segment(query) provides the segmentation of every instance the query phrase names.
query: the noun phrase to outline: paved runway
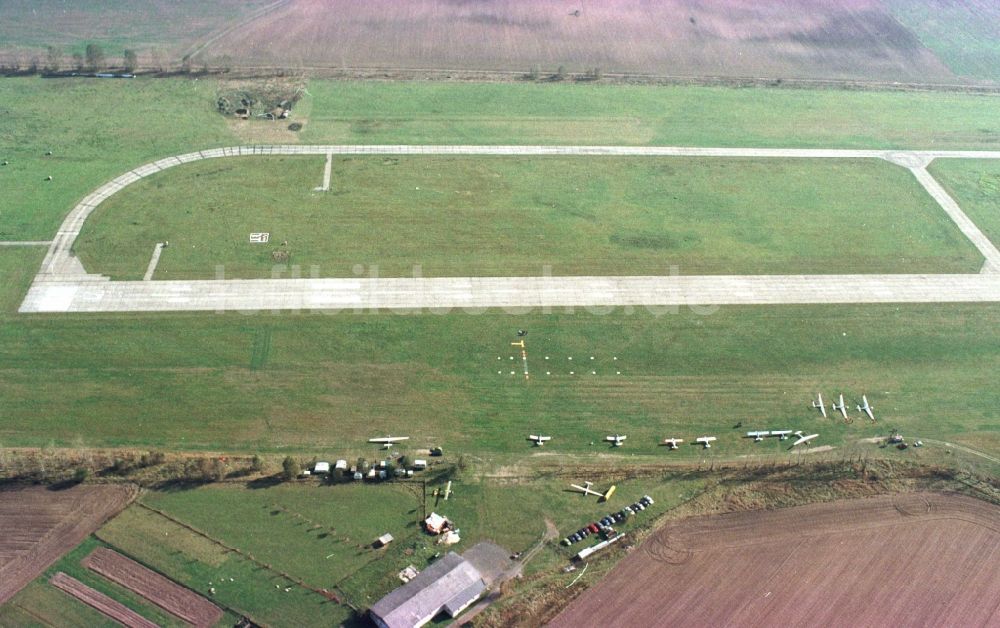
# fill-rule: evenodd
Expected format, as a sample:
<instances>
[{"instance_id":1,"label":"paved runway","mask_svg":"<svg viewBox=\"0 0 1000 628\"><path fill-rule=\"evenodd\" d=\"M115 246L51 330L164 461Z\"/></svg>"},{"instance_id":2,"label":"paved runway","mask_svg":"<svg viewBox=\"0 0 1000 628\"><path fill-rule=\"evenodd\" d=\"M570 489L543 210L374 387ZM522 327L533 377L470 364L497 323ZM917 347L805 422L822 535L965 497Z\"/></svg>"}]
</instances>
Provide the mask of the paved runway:
<instances>
[{"instance_id":1,"label":"paved runway","mask_svg":"<svg viewBox=\"0 0 1000 628\"><path fill-rule=\"evenodd\" d=\"M866 150L584 146L408 146L404 145L342 146L287 145L220 148L165 158L129 171L95 190L74 207L63 222L19 311L23 312L210 311L471 308L498 307L585 307L808 303L959 302L1000 302L1000 252L925 169L934 158L999 159L1000 151L890 151ZM642 277L441 278L433 279L313 279L119 282L88 273L70 251L87 217L108 197L142 178L177 165L203 159L261 155L326 155L370 155L571 155L682 156L768 158L880 158L909 169L984 256L983 274L975 275L793 275Z\"/></svg>"}]
</instances>

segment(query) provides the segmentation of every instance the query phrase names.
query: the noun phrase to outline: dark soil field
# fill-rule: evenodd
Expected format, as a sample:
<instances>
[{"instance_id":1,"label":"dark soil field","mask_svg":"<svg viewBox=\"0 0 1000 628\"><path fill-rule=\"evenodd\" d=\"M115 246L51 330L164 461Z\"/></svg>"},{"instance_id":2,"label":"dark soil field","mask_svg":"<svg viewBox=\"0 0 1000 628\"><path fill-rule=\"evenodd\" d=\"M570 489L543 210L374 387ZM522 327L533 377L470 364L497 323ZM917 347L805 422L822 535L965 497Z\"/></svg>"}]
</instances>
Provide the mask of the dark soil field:
<instances>
[{"instance_id":1,"label":"dark soil field","mask_svg":"<svg viewBox=\"0 0 1000 628\"><path fill-rule=\"evenodd\" d=\"M825 626L922 625L991 626L1000 623L1000 508L966 497L928 493L912 493L767 511L754 511L688 519L670 523L626 557L603 581L577 599L550 624L553 628L614 625L644 625Z\"/></svg>"},{"instance_id":2,"label":"dark soil field","mask_svg":"<svg viewBox=\"0 0 1000 628\"><path fill-rule=\"evenodd\" d=\"M537 64L544 79L561 65L573 73L591 70L685 76L857 79L872 81L954 82L956 77L912 32L896 20L881 0L843 0L833 3L816 0L776 0L768 3L739 0L689 0L584 2L580 0L496 0L489 2L442 0L401 3L390 0L295 0L226 34L204 49L205 56L234 56L236 65L274 65L282 67L415 68L528 71Z\"/></svg>"},{"instance_id":3,"label":"dark soil field","mask_svg":"<svg viewBox=\"0 0 1000 628\"><path fill-rule=\"evenodd\" d=\"M124 605L62 572L58 572L51 579L49 583L121 624L131 628L156 628L157 624L146 619Z\"/></svg>"},{"instance_id":4,"label":"dark soil field","mask_svg":"<svg viewBox=\"0 0 1000 628\"><path fill-rule=\"evenodd\" d=\"M131 502L137 493L137 488L128 485L98 486L87 485L60 490L37 487L0 490L0 604L4 603L18 591L38 576L49 566Z\"/></svg>"},{"instance_id":5,"label":"dark soil field","mask_svg":"<svg viewBox=\"0 0 1000 628\"><path fill-rule=\"evenodd\" d=\"M220 620L223 614L221 610L206 599L112 550L99 547L82 561L84 566L136 593L174 615L196 626L212 626Z\"/></svg>"}]
</instances>

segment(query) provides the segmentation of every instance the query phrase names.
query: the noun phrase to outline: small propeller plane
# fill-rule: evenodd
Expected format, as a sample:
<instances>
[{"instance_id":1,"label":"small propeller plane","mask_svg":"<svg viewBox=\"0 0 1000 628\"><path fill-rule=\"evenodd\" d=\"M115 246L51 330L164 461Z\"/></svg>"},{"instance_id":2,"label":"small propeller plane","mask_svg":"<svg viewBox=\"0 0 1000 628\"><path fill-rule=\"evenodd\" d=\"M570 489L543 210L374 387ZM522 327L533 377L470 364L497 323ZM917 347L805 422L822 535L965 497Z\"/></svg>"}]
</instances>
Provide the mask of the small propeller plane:
<instances>
[{"instance_id":1,"label":"small propeller plane","mask_svg":"<svg viewBox=\"0 0 1000 628\"><path fill-rule=\"evenodd\" d=\"M817 393L817 400L812 401L812 407L819 409L824 419L828 417L826 411L823 401L821 393Z\"/></svg>"},{"instance_id":2,"label":"small propeller plane","mask_svg":"<svg viewBox=\"0 0 1000 628\"><path fill-rule=\"evenodd\" d=\"M811 440L817 438L820 434L803 435L802 431L796 431L795 434L799 438L790 445L794 447L798 445L807 443Z\"/></svg>"},{"instance_id":3,"label":"small propeller plane","mask_svg":"<svg viewBox=\"0 0 1000 628\"><path fill-rule=\"evenodd\" d=\"M684 442L684 439L672 438L665 438L662 444L668 446L672 450L678 449L678 443Z\"/></svg>"},{"instance_id":4,"label":"small propeller plane","mask_svg":"<svg viewBox=\"0 0 1000 628\"><path fill-rule=\"evenodd\" d=\"M612 446L617 447L621 447L626 439L627 439L627 435L620 435L616 434L616 435L606 437L605 440L612 443Z\"/></svg>"},{"instance_id":5,"label":"small propeller plane","mask_svg":"<svg viewBox=\"0 0 1000 628\"><path fill-rule=\"evenodd\" d=\"M872 409L865 395L863 395L863 405L858 405L857 408L859 412L864 412L873 423L877 422L876 421L873 415Z\"/></svg>"},{"instance_id":6,"label":"small propeller plane","mask_svg":"<svg viewBox=\"0 0 1000 628\"><path fill-rule=\"evenodd\" d=\"M383 449L389 449L396 443L402 441L408 440L410 437L399 437L385 436L387 437L370 438L367 442L381 444Z\"/></svg>"},{"instance_id":7,"label":"small propeller plane","mask_svg":"<svg viewBox=\"0 0 1000 628\"><path fill-rule=\"evenodd\" d=\"M547 441L551 440L552 436L533 435L529 435L527 439L534 442L535 446L543 446Z\"/></svg>"},{"instance_id":8,"label":"small propeller plane","mask_svg":"<svg viewBox=\"0 0 1000 628\"><path fill-rule=\"evenodd\" d=\"M717 438L713 436L703 436L696 439L696 442L703 445L705 449L711 448L711 442L717 441Z\"/></svg>"},{"instance_id":9,"label":"small propeller plane","mask_svg":"<svg viewBox=\"0 0 1000 628\"><path fill-rule=\"evenodd\" d=\"M832 409L840 412L845 420L849 418L846 410L846 406L844 400L843 394L839 394L839 403L832 403Z\"/></svg>"},{"instance_id":10,"label":"small propeller plane","mask_svg":"<svg viewBox=\"0 0 1000 628\"><path fill-rule=\"evenodd\" d=\"M606 492L601 493L592 489L593 483L588 481L582 486L575 484L570 484L571 488L579 492L584 495L592 495L598 497L600 502L607 502L614 493L616 489L616 485L612 485Z\"/></svg>"},{"instance_id":11,"label":"small propeller plane","mask_svg":"<svg viewBox=\"0 0 1000 628\"><path fill-rule=\"evenodd\" d=\"M755 442L759 442L772 433L769 431L748 431L746 434L748 438L753 438Z\"/></svg>"},{"instance_id":12,"label":"small propeller plane","mask_svg":"<svg viewBox=\"0 0 1000 628\"><path fill-rule=\"evenodd\" d=\"M770 430L770 436L777 436L781 440L787 440L789 436L793 432L790 430Z\"/></svg>"}]
</instances>

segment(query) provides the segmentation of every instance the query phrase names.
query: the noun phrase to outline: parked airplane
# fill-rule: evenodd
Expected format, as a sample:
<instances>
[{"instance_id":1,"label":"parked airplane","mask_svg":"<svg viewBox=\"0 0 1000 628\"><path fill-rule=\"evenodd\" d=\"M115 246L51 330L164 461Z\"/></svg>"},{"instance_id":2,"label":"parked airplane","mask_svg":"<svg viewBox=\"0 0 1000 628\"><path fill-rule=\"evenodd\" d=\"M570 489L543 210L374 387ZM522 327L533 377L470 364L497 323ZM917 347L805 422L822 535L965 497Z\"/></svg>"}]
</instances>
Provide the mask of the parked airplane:
<instances>
[{"instance_id":1,"label":"parked airplane","mask_svg":"<svg viewBox=\"0 0 1000 628\"><path fill-rule=\"evenodd\" d=\"M753 438L755 442L763 441L764 437L771 435L771 431L750 431L746 433L748 438Z\"/></svg>"},{"instance_id":2,"label":"parked airplane","mask_svg":"<svg viewBox=\"0 0 1000 628\"><path fill-rule=\"evenodd\" d=\"M770 436L775 436L779 437L779 440L786 440L792 432L791 430L770 430Z\"/></svg>"},{"instance_id":3,"label":"parked airplane","mask_svg":"<svg viewBox=\"0 0 1000 628\"><path fill-rule=\"evenodd\" d=\"M685 441L684 439L672 438L665 438L662 444L668 446L672 450L678 449L677 444Z\"/></svg>"},{"instance_id":4,"label":"parked airplane","mask_svg":"<svg viewBox=\"0 0 1000 628\"><path fill-rule=\"evenodd\" d=\"M806 443L818 437L820 434L803 435L802 431L796 431L795 434L799 438L794 442L792 443L792 447L802 444Z\"/></svg>"},{"instance_id":5,"label":"parked airplane","mask_svg":"<svg viewBox=\"0 0 1000 628\"><path fill-rule=\"evenodd\" d=\"M812 402L812 407L819 409L824 419L828 417L826 411L823 401L821 393L817 393L817 399Z\"/></svg>"},{"instance_id":6,"label":"parked airplane","mask_svg":"<svg viewBox=\"0 0 1000 628\"><path fill-rule=\"evenodd\" d=\"M612 443L614 447L618 447L622 446L627 437L626 435L617 435L612 436L606 436L605 440Z\"/></svg>"},{"instance_id":7,"label":"parked airplane","mask_svg":"<svg viewBox=\"0 0 1000 628\"><path fill-rule=\"evenodd\" d=\"M542 446L545 442L550 441L552 437L548 436L536 435L529 435L527 439L534 442L535 446Z\"/></svg>"},{"instance_id":8,"label":"parked airplane","mask_svg":"<svg viewBox=\"0 0 1000 628\"><path fill-rule=\"evenodd\" d=\"M846 409L843 394L839 394L839 404L837 403L832 404L832 409L839 411L842 415L845 420L849 419Z\"/></svg>"},{"instance_id":9,"label":"parked airplane","mask_svg":"<svg viewBox=\"0 0 1000 628\"><path fill-rule=\"evenodd\" d=\"M857 408L859 412L864 412L873 423L876 421L873 415L872 409L865 395L863 395L863 405L858 405Z\"/></svg>"},{"instance_id":10,"label":"parked airplane","mask_svg":"<svg viewBox=\"0 0 1000 628\"><path fill-rule=\"evenodd\" d=\"M385 437L371 438L367 442L373 443L382 444L384 449L389 449L396 443L402 441L408 440L410 437L396 437L389 436Z\"/></svg>"},{"instance_id":11,"label":"parked airplane","mask_svg":"<svg viewBox=\"0 0 1000 628\"><path fill-rule=\"evenodd\" d=\"M584 495L591 495L599 497L601 501L605 502L608 501L615 491L617 486L613 485L605 492L601 493L592 489L593 483L588 481L582 486L575 484L570 484L571 488L582 493Z\"/></svg>"},{"instance_id":12,"label":"parked airplane","mask_svg":"<svg viewBox=\"0 0 1000 628\"><path fill-rule=\"evenodd\" d=\"M711 448L711 442L718 440L713 436L704 436L696 439L696 442L703 445L705 449Z\"/></svg>"}]
</instances>

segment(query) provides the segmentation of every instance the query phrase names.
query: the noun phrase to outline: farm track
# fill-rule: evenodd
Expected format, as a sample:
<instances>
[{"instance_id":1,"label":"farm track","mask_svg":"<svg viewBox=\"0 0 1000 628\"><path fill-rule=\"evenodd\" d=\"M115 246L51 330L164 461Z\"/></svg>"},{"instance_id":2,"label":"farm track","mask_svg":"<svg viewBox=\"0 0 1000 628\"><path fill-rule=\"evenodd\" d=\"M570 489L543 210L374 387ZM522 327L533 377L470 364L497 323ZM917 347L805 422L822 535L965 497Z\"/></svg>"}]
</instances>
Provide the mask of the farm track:
<instances>
[{"instance_id":1,"label":"farm track","mask_svg":"<svg viewBox=\"0 0 1000 628\"><path fill-rule=\"evenodd\" d=\"M139 492L134 485L86 485L60 490L36 487L0 490L0 604L4 603L64 554L84 540L87 536L128 505Z\"/></svg>"},{"instance_id":2,"label":"farm track","mask_svg":"<svg viewBox=\"0 0 1000 628\"><path fill-rule=\"evenodd\" d=\"M968 497L930 493L911 493L811 505L772 511L753 511L692 518L669 523L613 569L606 579L572 603L551 625L555 627L639 623L652 616L670 625L934 625L988 626L1000 621L1000 609L995 602L1000 591L1000 574L994 567L1000 553L1000 508Z\"/></svg>"},{"instance_id":3,"label":"farm track","mask_svg":"<svg viewBox=\"0 0 1000 628\"><path fill-rule=\"evenodd\" d=\"M926 167L935 158L1000 159L1000 151L890 151L868 150L594 146L417 146L406 145L332 146L273 145L220 148L166 158L141 166L116 178L84 198L65 218L19 311L24 312L199 311L320 310L389 310L578 307L705 306L740 304L999 302L1000 292L1000 252L927 172ZM106 199L132 183L175 166L204 159L275 155L336 155L519 155L664 156L770 158L878 158L908 169L985 258L981 275L809 275L578 277L503 277L299 279L270 280L112 281L99 275L88 274L71 250L87 218Z\"/></svg>"}]
</instances>

